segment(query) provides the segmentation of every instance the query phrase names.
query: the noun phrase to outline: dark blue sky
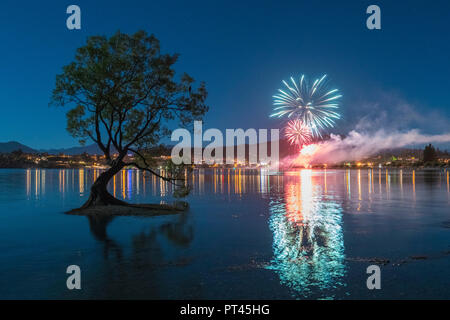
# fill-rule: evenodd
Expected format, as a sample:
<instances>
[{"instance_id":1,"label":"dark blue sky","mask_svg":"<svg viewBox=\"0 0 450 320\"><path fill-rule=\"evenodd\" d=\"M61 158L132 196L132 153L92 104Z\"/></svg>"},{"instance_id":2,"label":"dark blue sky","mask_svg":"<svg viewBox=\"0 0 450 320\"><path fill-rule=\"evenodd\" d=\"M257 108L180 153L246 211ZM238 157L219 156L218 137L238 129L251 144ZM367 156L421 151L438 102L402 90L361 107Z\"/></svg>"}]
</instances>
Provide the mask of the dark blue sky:
<instances>
[{"instance_id":1,"label":"dark blue sky","mask_svg":"<svg viewBox=\"0 0 450 320\"><path fill-rule=\"evenodd\" d=\"M9 1L3 1L0 13L0 26L2 49L0 63L0 99L2 107L0 122L0 141L16 140L35 148L68 147L78 143L66 133L65 110L47 106L56 75L73 58L75 49L84 44L87 36L101 34L110 35L118 30L131 33L143 29L160 39L163 51L181 53L177 70L189 72L195 79L206 81L209 93L208 102L211 108L205 119L205 127L230 128L262 128L279 127L278 121L268 118L272 107L272 96L281 85L281 80L304 73L315 77L327 72L333 83L344 93L341 110L344 116L336 131L344 132L355 127L362 117L393 128L418 128L429 133L446 131L450 114L449 92L450 8L450 1L248 1L79 1ZM80 5L82 13L82 31L69 31L66 27L66 7L71 4ZM369 31L366 27L366 7L371 4L379 4L382 14L382 30Z\"/></svg>"}]
</instances>

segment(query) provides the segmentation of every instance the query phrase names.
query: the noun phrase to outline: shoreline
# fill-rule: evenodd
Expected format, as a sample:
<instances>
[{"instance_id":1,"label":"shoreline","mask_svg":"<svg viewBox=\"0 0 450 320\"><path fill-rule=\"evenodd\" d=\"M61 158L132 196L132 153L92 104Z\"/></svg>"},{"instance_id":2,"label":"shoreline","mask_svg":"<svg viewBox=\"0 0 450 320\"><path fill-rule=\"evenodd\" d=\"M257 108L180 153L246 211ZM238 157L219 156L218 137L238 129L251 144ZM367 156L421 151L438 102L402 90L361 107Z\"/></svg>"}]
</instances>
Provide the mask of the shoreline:
<instances>
[{"instance_id":1,"label":"shoreline","mask_svg":"<svg viewBox=\"0 0 450 320\"><path fill-rule=\"evenodd\" d=\"M64 213L69 215L88 216L96 217L125 216L140 216L147 217L167 215L180 214L186 212L188 208L188 204L184 203L183 205L179 205L175 204L172 205L168 204L131 204L127 206L115 205L95 206L83 209L79 208L70 210Z\"/></svg>"},{"instance_id":2,"label":"shoreline","mask_svg":"<svg viewBox=\"0 0 450 320\"><path fill-rule=\"evenodd\" d=\"M288 171L294 169L296 170L301 169L341 169L346 170L353 169L370 169L374 170L379 169L398 169L427 170L445 170L450 169L450 165L438 166L383 166L379 167L373 166L348 166L344 165L336 166L325 165L327 166L319 165L314 165L308 168L302 167L293 167L279 171ZM15 166L9 167L0 167L0 169L18 169L31 170L35 169L52 170L82 170L80 169L89 170L107 170L107 167L41 167L35 166L31 167ZM270 167L217 167L209 166L201 167L203 166L198 166L191 169L211 169L246 170L270 170ZM122 170L139 170L133 167L134 168L125 168Z\"/></svg>"}]
</instances>

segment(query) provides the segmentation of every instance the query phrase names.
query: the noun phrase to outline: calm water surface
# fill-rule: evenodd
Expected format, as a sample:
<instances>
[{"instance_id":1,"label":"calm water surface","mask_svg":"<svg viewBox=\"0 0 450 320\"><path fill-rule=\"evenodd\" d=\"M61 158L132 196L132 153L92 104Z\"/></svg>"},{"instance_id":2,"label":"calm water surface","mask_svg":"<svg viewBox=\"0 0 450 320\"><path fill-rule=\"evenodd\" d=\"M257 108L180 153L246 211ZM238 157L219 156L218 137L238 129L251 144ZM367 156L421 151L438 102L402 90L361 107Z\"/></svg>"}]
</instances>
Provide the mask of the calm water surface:
<instances>
[{"instance_id":1,"label":"calm water surface","mask_svg":"<svg viewBox=\"0 0 450 320\"><path fill-rule=\"evenodd\" d=\"M190 178L193 190L187 199L191 207L188 213L162 217L122 217L97 219L63 214L69 209L80 206L87 198L90 186L100 172L96 170L13 170L1 169L0 177L0 298L53 298L74 299L83 298L216 299L323 299L450 298L450 196L448 171L376 170L299 170L276 175L254 170L195 170ZM172 202L172 186L135 170L123 170L111 182L109 189L116 197L132 202ZM368 290L366 286L366 267L382 262L382 290ZM72 264L79 265L82 273L82 290L69 291L66 287L66 267Z\"/></svg>"}]
</instances>

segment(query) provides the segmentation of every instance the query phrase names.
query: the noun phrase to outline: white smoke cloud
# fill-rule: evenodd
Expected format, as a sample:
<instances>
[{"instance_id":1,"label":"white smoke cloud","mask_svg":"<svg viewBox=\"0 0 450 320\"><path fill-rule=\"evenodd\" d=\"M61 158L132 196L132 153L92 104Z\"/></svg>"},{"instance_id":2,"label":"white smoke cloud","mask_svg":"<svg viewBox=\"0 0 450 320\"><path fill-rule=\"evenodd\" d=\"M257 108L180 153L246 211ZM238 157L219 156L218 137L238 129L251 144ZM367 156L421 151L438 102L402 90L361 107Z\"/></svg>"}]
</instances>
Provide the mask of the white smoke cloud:
<instances>
[{"instance_id":1,"label":"white smoke cloud","mask_svg":"<svg viewBox=\"0 0 450 320\"><path fill-rule=\"evenodd\" d=\"M434 135L421 134L419 130L415 129L404 132L386 132L383 128L373 133L361 133L353 130L344 138L332 134L330 139L319 143L318 146L308 159L310 163L335 163L345 161L359 160L371 156L384 149L399 148L410 146L421 145L431 143L446 143L450 142L450 133Z\"/></svg>"},{"instance_id":2,"label":"white smoke cloud","mask_svg":"<svg viewBox=\"0 0 450 320\"><path fill-rule=\"evenodd\" d=\"M435 109L429 106L413 104L397 94L392 92L377 91L372 101L357 101L345 107L343 121L334 129L341 133L348 132L344 137L339 135L331 134L330 139L319 142L313 147L309 146L298 155L287 156L279 162L282 167L301 166L317 163L337 163L345 161L357 161L375 155L383 150L409 147L422 149L425 145L431 143L447 150L450 142L450 118L443 108Z\"/></svg>"},{"instance_id":3,"label":"white smoke cloud","mask_svg":"<svg viewBox=\"0 0 450 320\"><path fill-rule=\"evenodd\" d=\"M379 91L373 101L360 101L352 106L347 106L349 119L346 126L349 133L343 137L332 134L330 139L319 143L316 149L304 159L310 163L334 163L359 160L372 156L383 150L388 149L411 147L420 148L429 143L441 145L450 143L450 134L447 130L450 126L450 120L446 113L428 106L412 104L396 93ZM425 130L428 134L423 133Z\"/></svg>"}]
</instances>

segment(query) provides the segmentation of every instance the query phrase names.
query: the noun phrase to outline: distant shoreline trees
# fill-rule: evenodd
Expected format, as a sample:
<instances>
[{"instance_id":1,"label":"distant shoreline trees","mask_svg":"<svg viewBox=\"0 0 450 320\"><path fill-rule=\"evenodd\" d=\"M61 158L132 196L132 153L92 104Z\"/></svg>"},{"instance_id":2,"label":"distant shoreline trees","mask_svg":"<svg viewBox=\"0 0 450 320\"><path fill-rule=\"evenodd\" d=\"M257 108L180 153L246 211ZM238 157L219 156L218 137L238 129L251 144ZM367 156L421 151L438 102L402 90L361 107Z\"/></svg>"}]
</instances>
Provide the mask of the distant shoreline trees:
<instances>
[{"instance_id":1,"label":"distant shoreline trees","mask_svg":"<svg viewBox=\"0 0 450 320\"><path fill-rule=\"evenodd\" d=\"M428 144L430 145L425 146L423 153L423 161L424 163L437 161L437 158L438 160L436 149L431 145L433 144Z\"/></svg>"}]
</instances>

